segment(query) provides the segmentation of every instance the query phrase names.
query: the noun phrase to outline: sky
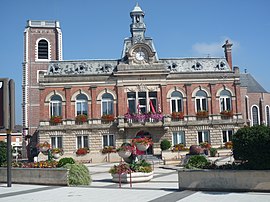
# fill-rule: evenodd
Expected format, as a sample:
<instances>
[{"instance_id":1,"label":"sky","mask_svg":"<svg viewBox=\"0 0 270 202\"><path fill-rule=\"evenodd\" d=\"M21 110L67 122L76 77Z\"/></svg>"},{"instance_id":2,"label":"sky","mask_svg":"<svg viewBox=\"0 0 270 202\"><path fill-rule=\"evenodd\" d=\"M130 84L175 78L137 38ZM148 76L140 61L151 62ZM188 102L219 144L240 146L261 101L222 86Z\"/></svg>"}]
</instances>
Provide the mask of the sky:
<instances>
[{"instance_id":1,"label":"sky","mask_svg":"<svg viewBox=\"0 0 270 202\"><path fill-rule=\"evenodd\" d=\"M16 124L22 124L22 74L23 52L23 35L27 20L59 20L63 36L63 60L93 59L120 59L122 50L124 38L129 37L131 32L129 28L131 21L130 12L138 2L145 14L146 36L153 38L156 50L160 58L213 57L224 57L224 51L222 46L227 39L233 43L232 52L233 66L238 66L241 72L247 71L268 91L270 91L270 64L268 60L270 56L270 0L264 0L165 0L64 0L0 0L0 78L9 78L15 81L16 88L15 92L16 102Z\"/></svg>"}]
</instances>

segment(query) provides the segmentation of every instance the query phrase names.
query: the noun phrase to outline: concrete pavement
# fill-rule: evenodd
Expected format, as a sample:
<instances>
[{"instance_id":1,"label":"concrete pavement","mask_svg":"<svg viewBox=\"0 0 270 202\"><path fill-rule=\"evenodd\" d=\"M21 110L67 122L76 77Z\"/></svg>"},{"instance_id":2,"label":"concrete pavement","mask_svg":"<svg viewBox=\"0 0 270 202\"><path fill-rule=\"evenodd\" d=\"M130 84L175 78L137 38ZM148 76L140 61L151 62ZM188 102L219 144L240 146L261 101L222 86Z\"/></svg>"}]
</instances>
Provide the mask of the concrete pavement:
<instances>
[{"instance_id":1,"label":"concrete pavement","mask_svg":"<svg viewBox=\"0 0 270 202\"><path fill-rule=\"evenodd\" d=\"M73 202L80 201L78 202L91 201L96 202L104 201L131 202L135 201L137 202L150 201L157 202L162 201L171 202L175 201L188 202L224 201L251 202L270 202L270 193L257 193L253 192L247 193L212 192L180 191L178 189L177 172L174 170L175 166L166 166L162 168L157 165L155 166L154 177L150 182L142 183L133 183L131 188L129 184L123 184L120 189L118 183L111 182L111 177L108 171L114 164L108 163L103 163L101 164L86 164L89 168L93 181L90 186L68 187L50 186L32 185L12 184L12 187L6 187L6 184L0 184L0 201L11 202L18 201L22 202L31 201L46 202L50 201L65 202Z\"/></svg>"}]
</instances>

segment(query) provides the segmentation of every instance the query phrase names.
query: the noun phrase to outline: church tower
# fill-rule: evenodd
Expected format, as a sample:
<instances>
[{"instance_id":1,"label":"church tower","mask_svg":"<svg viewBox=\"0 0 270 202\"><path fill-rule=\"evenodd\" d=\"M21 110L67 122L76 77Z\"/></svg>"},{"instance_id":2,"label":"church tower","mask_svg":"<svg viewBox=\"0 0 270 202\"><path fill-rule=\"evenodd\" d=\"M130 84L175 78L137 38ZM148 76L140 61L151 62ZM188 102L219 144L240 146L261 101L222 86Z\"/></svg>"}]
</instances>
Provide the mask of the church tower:
<instances>
[{"instance_id":1,"label":"church tower","mask_svg":"<svg viewBox=\"0 0 270 202\"><path fill-rule=\"evenodd\" d=\"M23 100L22 104L23 114L23 125L24 129L23 134L26 135L33 135L35 132L39 124L39 87L38 83L39 79L39 74L47 71L48 67L48 63L52 60L62 60L62 33L60 27L59 21L33 21L29 20L27 23L26 28L24 32L24 50L23 73L23 81L22 85L23 91Z\"/></svg>"}]
</instances>

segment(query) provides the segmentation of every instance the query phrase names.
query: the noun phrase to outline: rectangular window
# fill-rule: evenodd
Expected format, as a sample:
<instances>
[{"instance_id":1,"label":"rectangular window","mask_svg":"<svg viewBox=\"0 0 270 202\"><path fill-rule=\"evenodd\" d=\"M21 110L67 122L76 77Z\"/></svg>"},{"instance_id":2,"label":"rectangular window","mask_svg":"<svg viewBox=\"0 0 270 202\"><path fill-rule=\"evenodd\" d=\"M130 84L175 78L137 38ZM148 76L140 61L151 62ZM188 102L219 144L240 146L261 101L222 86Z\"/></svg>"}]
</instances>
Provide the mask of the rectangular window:
<instances>
[{"instance_id":1,"label":"rectangular window","mask_svg":"<svg viewBox=\"0 0 270 202\"><path fill-rule=\"evenodd\" d=\"M104 135L103 136L103 147L108 146L114 146L115 145L114 142L114 135L110 134L106 134Z\"/></svg>"},{"instance_id":2,"label":"rectangular window","mask_svg":"<svg viewBox=\"0 0 270 202\"><path fill-rule=\"evenodd\" d=\"M82 148L89 148L88 137L89 136L77 136L77 149Z\"/></svg>"},{"instance_id":3,"label":"rectangular window","mask_svg":"<svg viewBox=\"0 0 270 202\"><path fill-rule=\"evenodd\" d=\"M149 111L155 113L157 112L157 92L149 92L149 106L150 104L149 109Z\"/></svg>"},{"instance_id":4,"label":"rectangular window","mask_svg":"<svg viewBox=\"0 0 270 202\"><path fill-rule=\"evenodd\" d=\"M200 99L196 99L197 112L199 111L203 111L202 110L200 102Z\"/></svg>"},{"instance_id":5,"label":"rectangular window","mask_svg":"<svg viewBox=\"0 0 270 202\"><path fill-rule=\"evenodd\" d=\"M87 115L87 109L88 105L87 107L87 102L83 101L84 102L80 101L77 101L76 105L77 111L77 115L81 115L82 114Z\"/></svg>"},{"instance_id":6,"label":"rectangular window","mask_svg":"<svg viewBox=\"0 0 270 202\"><path fill-rule=\"evenodd\" d=\"M157 101L157 92L128 92L127 95L128 107L129 113L143 113L152 112L156 113L157 111L158 102Z\"/></svg>"},{"instance_id":7,"label":"rectangular window","mask_svg":"<svg viewBox=\"0 0 270 202\"><path fill-rule=\"evenodd\" d=\"M206 99L202 99L202 110L207 111L207 104Z\"/></svg>"},{"instance_id":8,"label":"rectangular window","mask_svg":"<svg viewBox=\"0 0 270 202\"><path fill-rule=\"evenodd\" d=\"M147 105L146 98L146 92L139 92L138 95L138 101L140 113L144 113L148 112L146 110Z\"/></svg>"},{"instance_id":9,"label":"rectangular window","mask_svg":"<svg viewBox=\"0 0 270 202\"><path fill-rule=\"evenodd\" d=\"M51 102L51 107L50 105L51 109L50 108L51 112L51 116L61 116L62 112L61 109L62 111L61 106L61 102Z\"/></svg>"},{"instance_id":10,"label":"rectangular window","mask_svg":"<svg viewBox=\"0 0 270 202\"><path fill-rule=\"evenodd\" d=\"M207 142L210 143L210 140L209 131L198 131L198 142L199 144L203 142Z\"/></svg>"},{"instance_id":11,"label":"rectangular window","mask_svg":"<svg viewBox=\"0 0 270 202\"><path fill-rule=\"evenodd\" d=\"M173 141L173 145L180 144L184 144L185 146L185 135L184 131L179 131L177 132L173 132L173 139L172 137Z\"/></svg>"},{"instance_id":12,"label":"rectangular window","mask_svg":"<svg viewBox=\"0 0 270 202\"><path fill-rule=\"evenodd\" d=\"M129 113L136 113L136 93L134 92L129 92L127 93L128 101L128 107Z\"/></svg>"},{"instance_id":13,"label":"rectangular window","mask_svg":"<svg viewBox=\"0 0 270 202\"><path fill-rule=\"evenodd\" d=\"M222 131L223 137L223 143L225 143L229 141L232 141L233 131L234 130L224 130L226 131Z\"/></svg>"},{"instance_id":14,"label":"rectangular window","mask_svg":"<svg viewBox=\"0 0 270 202\"><path fill-rule=\"evenodd\" d=\"M60 136L54 136L52 137L51 138L51 147L54 148L62 148L62 137Z\"/></svg>"}]
</instances>

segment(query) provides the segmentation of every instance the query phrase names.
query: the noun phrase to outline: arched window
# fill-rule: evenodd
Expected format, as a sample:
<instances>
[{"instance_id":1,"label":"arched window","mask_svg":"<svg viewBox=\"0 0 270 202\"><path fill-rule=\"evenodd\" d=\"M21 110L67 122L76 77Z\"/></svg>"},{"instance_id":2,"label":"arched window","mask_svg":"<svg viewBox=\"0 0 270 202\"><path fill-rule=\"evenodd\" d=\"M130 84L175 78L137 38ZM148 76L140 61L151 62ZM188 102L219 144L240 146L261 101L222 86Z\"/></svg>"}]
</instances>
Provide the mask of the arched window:
<instances>
[{"instance_id":1,"label":"arched window","mask_svg":"<svg viewBox=\"0 0 270 202\"><path fill-rule=\"evenodd\" d=\"M183 100L182 102L183 98L183 97L181 93L177 91L173 91L175 92L172 92L171 97L171 112L182 112L183 110L183 104L182 106Z\"/></svg>"},{"instance_id":2,"label":"arched window","mask_svg":"<svg viewBox=\"0 0 270 202\"><path fill-rule=\"evenodd\" d=\"M88 115L88 106L87 99L86 95L82 94L79 94L76 98L76 115L80 115L85 114L83 115Z\"/></svg>"},{"instance_id":3,"label":"arched window","mask_svg":"<svg viewBox=\"0 0 270 202\"><path fill-rule=\"evenodd\" d=\"M226 90L222 90L220 94L220 110L221 112L226 110L228 111L232 110L231 101L231 94L230 92Z\"/></svg>"},{"instance_id":4,"label":"arched window","mask_svg":"<svg viewBox=\"0 0 270 202\"><path fill-rule=\"evenodd\" d=\"M62 116L62 100L60 96L58 95L54 95L51 97L50 104L50 109L51 117L54 116Z\"/></svg>"},{"instance_id":5,"label":"arched window","mask_svg":"<svg viewBox=\"0 0 270 202\"><path fill-rule=\"evenodd\" d=\"M196 101L196 110L197 112L202 111L208 111L207 100L207 95L205 91L201 90L199 90L196 94L195 103Z\"/></svg>"},{"instance_id":6,"label":"arched window","mask_svg":"<svg viewBox=\"0 0 270 202\"><path fill-rule=\"evenodd\" d=\"M111 94L107 93L105 93L102 97L102 115L106 115L113 114L113 96Z\"/></svg>"},{"instance_id":7,"label":"arched window","mask_svg":"<svg viewBox=\"0 0 270 202\"><path fill-rule=\"evenodd\" d=\"M38 44L38 59L48 59L49 57L48 58L49 54L48 43L46 40L43 39L39 41Z\"/></svg>"},{"instance_id":8,"label":"arched window","mask_svg":"<svg viewBox=\"0 0 270 202\"><path fill-rule=\"evenodd\" d=\"M252 114L252 125L254 126L255 125L259 125L260 124L259 115L259 111L257 106L252 106L252 110L251 108Z\"/></svg>"},{"instance_id":9,"label":"arched window","mask_svg":"<svg viewBox=\"0 0 270 202\"><path fill-rule=\"evenodd\" d=\"M270 126L270 107L268 106L266 106L266 126Z\"/></svg>"}]
</instances>

